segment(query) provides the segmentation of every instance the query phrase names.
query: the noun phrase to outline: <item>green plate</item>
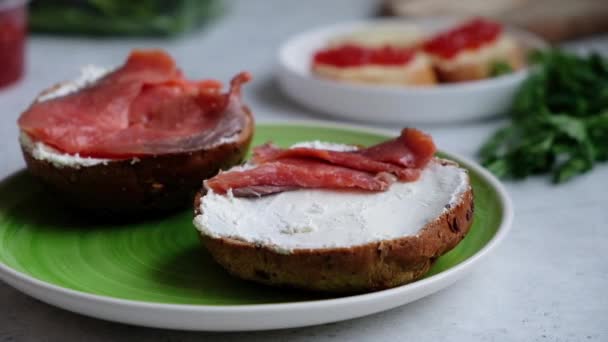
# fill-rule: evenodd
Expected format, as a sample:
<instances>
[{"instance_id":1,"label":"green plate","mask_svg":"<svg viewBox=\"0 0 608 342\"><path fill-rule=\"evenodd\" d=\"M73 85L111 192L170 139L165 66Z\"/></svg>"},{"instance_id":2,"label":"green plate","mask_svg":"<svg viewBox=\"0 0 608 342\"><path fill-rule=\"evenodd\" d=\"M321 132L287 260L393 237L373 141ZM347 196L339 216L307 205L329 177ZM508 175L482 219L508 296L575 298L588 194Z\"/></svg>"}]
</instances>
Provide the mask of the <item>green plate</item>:
<instances>
[{"instance_id":1,"label":"green plate","mask_svg":"<svg viewBox=\"0 0 608 342\"><path fill-rule=\"evenodd\" d=\"M200 246L192 221L192 210L188 210L160 219L120 224L108 224L78 216L56 202L52 193L45 192L38 182L23 171L0 183L0 260L12 274L26 280L39 280L55 289L60 288L106 297L152 303L188 304L219 306L238 306L248 304L289 303L332 298L323 295L268 287L240 280L230 276L212 260L208 253ZM443 273L478 253L496 234L504 220L504 202L495 186L482 169L469 169L475 196L476 209L473 226L466 238L454 249L438 259L426 278ZM282 146L305 140L318 140L369 145L387 139L386 134L336 126L271 124L257 126L254 145L271 140Z\"/></svg>"}]
</instances>

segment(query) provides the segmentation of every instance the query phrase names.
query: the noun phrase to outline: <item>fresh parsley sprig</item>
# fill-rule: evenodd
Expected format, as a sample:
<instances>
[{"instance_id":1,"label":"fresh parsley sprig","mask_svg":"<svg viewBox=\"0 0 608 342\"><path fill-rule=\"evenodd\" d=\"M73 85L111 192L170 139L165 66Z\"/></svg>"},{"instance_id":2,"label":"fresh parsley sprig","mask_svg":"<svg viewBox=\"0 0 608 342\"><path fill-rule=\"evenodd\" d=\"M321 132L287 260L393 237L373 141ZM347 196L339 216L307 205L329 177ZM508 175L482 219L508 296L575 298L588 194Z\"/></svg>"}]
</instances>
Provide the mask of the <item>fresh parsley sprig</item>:
<instances>
[{"instance_id":1,"label":"fresh parsley sprig","mask_svg":"<svg viewBox=\"0 0 608 342\"><path fill-rule=\"evenodd\" d=\"M554 183L564 182L579 174L589 171L595 163L608 160L608 61L596 54L584 57L557 50L549 50L533 54L532 59L537 65L533 73L524 83L516 95L511 112L512 122L507 126L497 131L481 148L480 155L483 165L500 177L520 179L535 174L552 173Z\"/></svg>"}]
</instances>

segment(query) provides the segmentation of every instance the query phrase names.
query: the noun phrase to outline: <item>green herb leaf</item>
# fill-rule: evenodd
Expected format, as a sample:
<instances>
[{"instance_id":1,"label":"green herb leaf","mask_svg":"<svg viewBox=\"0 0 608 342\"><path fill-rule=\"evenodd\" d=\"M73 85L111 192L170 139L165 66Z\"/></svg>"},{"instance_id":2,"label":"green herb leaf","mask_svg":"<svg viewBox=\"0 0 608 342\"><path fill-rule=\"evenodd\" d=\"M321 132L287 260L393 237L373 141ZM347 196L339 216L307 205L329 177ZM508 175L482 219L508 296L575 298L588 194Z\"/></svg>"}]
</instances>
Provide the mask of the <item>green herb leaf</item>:
<instances>
[{"instance_id":1,"label":"green herb leaf","mask_svg":"<svg viewBox=\"0 0 608 342\"><path fill-rule=\"evenodd\" d=\"M505 142L509 140L514 131L512 127L505 127L494 133L494 134L482 147L479 152L482 159L489 159L498 157L504 154L504 148Z\"/></svg>"},{"instance_id":2,"label":"green herb leaf","mask_svg":"<svg viewBox=\"0 0 608 342\"><path fill-rule=\"evenodd\" d=\"M224 6L222 0L175 0L171 1L157 0L140 0L136 1L112 0L37 0L30 3L29 28L35 32L47 32L86 35L171 35L186 31L200 26L219 15L222 11Z\"/></svg>"},{"instance_id":3,"label":"green herb leaf","mask_svg":"<svg viewBox=\"0 0 608 342\"><path fill-rule=\"evenodd\" d=\"M498 176L512 178L524 178L532 174L552 173L554 182L561 183L590 170L596 162L608 160L608 62L597 54L583 57L555 50L532 53L531 60L538 64L533 74L523 83L514 100L511 111L512 123L493 134L478 152L484 165Z\"/></svg>"},{"instance_id":4,"label":"green herb leaf","mask_svg":"<svg viewBox=\"0 0 608 342\"><path fill-rule=\"evenodd\" d=\"M562 114L560 115L547 116L546 119L549 124L552 125L555 130L562 133L578 142L582 142L586 141L587 137L587 133L585 124L579 119Z\"/></svg>"},{"instance_id":5,"label":"green herb leaf","mask_svg":"<svg viewBox=\"0 0 608 342\"><path fill-rule=\"evenodd\" d=\"M582 158L575 157L570 159L559 167L554 175L553 179L555 183L561 183L565 182L569 180L573 177L577 175L585 172L589 170L591 166L586 160Z\"/></svg>"}]
</instances>

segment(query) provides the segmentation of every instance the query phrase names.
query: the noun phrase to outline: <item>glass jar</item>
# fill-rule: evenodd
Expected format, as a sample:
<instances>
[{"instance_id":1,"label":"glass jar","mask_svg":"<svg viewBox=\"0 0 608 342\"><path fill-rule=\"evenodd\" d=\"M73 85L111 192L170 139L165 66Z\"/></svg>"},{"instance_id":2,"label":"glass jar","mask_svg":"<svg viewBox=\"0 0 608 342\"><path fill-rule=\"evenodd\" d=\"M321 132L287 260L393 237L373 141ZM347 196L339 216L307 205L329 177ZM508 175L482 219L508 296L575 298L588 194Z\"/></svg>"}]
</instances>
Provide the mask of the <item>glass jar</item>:
<instances>
[{"instance_id":1,"label":"glass jar","mask_svg":"<svg viewBox=\"0 0 608 342\"><path fill-rule=\"evenodd\" d=\"M20 79L23 73L24 67L25 42L27 31L27 1L23 0L0 0L0 88L10 85Z\"/></svg>"}]
</instances>

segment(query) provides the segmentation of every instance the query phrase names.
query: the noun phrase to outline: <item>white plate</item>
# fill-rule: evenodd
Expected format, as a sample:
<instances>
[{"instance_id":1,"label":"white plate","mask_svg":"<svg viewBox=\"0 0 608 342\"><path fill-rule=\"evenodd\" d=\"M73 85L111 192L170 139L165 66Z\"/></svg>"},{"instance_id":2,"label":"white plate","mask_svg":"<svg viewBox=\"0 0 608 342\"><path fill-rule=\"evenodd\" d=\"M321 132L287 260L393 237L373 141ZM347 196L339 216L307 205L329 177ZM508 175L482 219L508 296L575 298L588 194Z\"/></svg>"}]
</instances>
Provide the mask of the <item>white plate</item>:
<instances>
[{"instance_id":1,"label":"white plate","mask_svg":"<svg viewBox=\"0 0 608 342\"><path fill-rule=\"evenodd\" d=\"M516 90L528 74L528 69L491 79L428 87L353 84L323 79L315 76L310 72L311 60L314 52L325 46L330 39L353 32L372 28L378 25L392 25L417 26L426 32L433 32L458 24L462 19L442 17L430 19L383 19L344 23L323 28L300 34L287 41L279 50L276 74L280 86L285 94L302 105L317 111L341 118L378 123L422 124L431 123L445 123L472 120L507 112ZM530 33L512 28L505 29L512 35L526 48L544 48L548 45L540 38Z\"/></svg>"},{"instance_id":2,"label":"white plate","mask_svg":"<svg viewBox=\"0 0 608 342\"><path fill-rule=\"evenodd\" d=\"M461 161L463 165L477 173L497 192L502 211L501 223L493 237L476 253L460 263L437 274L413 283L390 289L371 293L333 299L275 304L241 305L228 306L167 304L126 300L86 293L58 286L39 280L0 263L0 279L19 290L44 302L78 313L106 320L150 327L189 330L222 331L240 331L274 329L300 327L333 322L355 318L391 309L427 296L449 286L468 273L503 240L511 226L513 211L511 201L501 183L486 170L472 161L454 154L447 154L448 158L452 158ZM298 122L293 125L309 125L325 126L394 136L393 132L356 126L313 122Z\"/></svg>"}]
</instances>

